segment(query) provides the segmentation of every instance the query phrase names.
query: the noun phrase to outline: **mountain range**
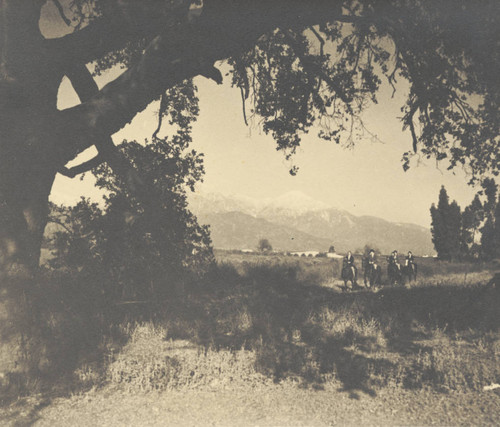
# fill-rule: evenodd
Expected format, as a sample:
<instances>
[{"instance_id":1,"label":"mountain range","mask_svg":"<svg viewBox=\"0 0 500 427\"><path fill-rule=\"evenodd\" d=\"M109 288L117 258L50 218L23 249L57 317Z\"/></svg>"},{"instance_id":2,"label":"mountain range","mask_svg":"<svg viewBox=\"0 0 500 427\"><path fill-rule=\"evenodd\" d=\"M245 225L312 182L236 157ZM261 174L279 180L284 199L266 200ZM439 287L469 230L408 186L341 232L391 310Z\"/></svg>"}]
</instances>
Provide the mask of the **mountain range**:
<instances>
[{"instance_id":1,"label":"mountain range","mask_svg":"<svg viewBox=\"0 0 500 427\"><path fill-rule=\"evenodd\" d=\"M223 195L219 193L192 194L189 202L191 210L197 215L200 223L210 225L212 239L215 248L226 249L256 249L260 239L267 238L275 250L288 251L327 251L332 244L338 252L361 249L366 245L372 246L384 253L389 253L395 249L401 252L412 250L416 255L434 254L430 230L414 224L390 222L381 218L370 216L356 216L344 210L327 205L308 196L301 192L293 191L274 199L256 199L239 195Z\"/></svg>"}]
</instances>

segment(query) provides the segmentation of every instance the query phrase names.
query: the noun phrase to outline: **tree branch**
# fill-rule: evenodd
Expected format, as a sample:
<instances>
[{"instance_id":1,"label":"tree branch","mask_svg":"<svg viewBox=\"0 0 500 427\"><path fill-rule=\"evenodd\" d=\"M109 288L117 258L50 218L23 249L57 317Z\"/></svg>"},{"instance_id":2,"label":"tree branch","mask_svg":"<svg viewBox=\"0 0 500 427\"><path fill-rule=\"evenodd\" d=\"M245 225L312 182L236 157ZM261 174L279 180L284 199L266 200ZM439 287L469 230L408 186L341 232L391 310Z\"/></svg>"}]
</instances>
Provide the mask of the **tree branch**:
<instances>
[{"instance_id":1,"label":"tree branch","mask_svg":"<svg viewBox=\"0 0 500 427\"><path fill-rule=\"evenodd\" d=\"M136 113L142 110L168 88L172 87L186 79L205 73L207 65L240 53L252 47L260 36L278 27L295 27L299 24L305 26L324 22L334 19L340 15L340 3L324 0L312 0L306 3L301 0L289 0L285 10L282 3L263 0L252 2L244 0L205 0L203 15L193 23L172 23L153 39L138 63L102 89L98 94L88 101L60 113L61 123L72 123L74 129L73 134L83 136L74 140L72 146L66 147L75 154L89 146L88 135L112 135L132 120Z\"/></svg>"},{"instance_id":2,"label":"tree branch","mask_svg":"<svg viewBox=\"0 0 500 427\"><path fill-rule=\"evenodd\" d=\"M58 172L62 175L71 178L73 178L78 175L89 171L106 161L103 155L100 153L89 160L71 168L63 167Z\"/></svg>"},{"instance_id":3,"label":"tree branch","mask_svg":"<svg viewBox=\"0 0 500 427\"><path fill-rule=\"evenodd\" d=\"M418 100L413 103L409 112L405 117L404 121L405 125L409 126L412 138L412 147L415 153L417 152L418 138L416 134L416 133L413 120L414 116L417 111L418 107Z\"/></svg>"},{"instance_id":4,"label":"tree branch","mask_svg":"<svg viewBox=\"0 0 500 427\"><path fill-rule=\"evenodd\" d=\"M99 89L95 81L90 72L86 67L84 63L80 63L78 64L71 64L66 68L65 73L69 80L70 80L75 91L79 97L81 102L86 102L89 100L99 92Z\"/></svg>"},{"instance_id":5,"label":"tree branch","mask_svg":"<svg viewBox=\"0 0 500 427\"><path fill-rule=\"evenodd\" d=\"M160 102L160 106L158 114L158 124L156 129L152 135L153 140L157 139L157 138L162 126L163 116L167 109L167 104L165 95L162 95L161 98Z\"/></svg>"},{"instance_id":6,"label":"tree branch","mask_svg":"<svg viewBox=\"0 0 500 427\"><path fill-rule=\"evenodd\" d=\"M242 110L244 122L247 127L248 125L248 123L246 114L246 110L245 101L246 101L244 89L243 87L240 87L240 90L242 102Z\"/></svg>"},{"instance_id":7,"label":"tree branch","mask_svg":"<svg viewBox=\"0 0 500 427\"><path fill-rule=\"evenodd\" d=\"M303 52L300 45L289 31L283 31L283 33L287 42L300 60L305 70L309 73L321 77L337 94L344 103L350 111L350 103L353 99L348 98L340 86L317 65L313 59L309 56Z\"/></svg>"},{"instance_id":8,"label":"tree branch","mask_svg":"<svg viewBox=\"0 0 500 427\"><path fill-rule=\"evenodd\" d=\"M68 177L73 178L77 175L88 171L99 165L105 161L111 169L126 183L132 194L146 206L151 205L143 196L146 194L148 189L132 164L115 146L110 136L93 135L92 141L98 150L98 155L87 161L81 164L71 168L63 167L59 172ZM71 66L66 73L79 97L82 102L90 100L98 91L98 87L87 68L84 64Z\"/></svg>"},{"instance_id":9,"label":"tree branch","mask_svg":"<svg viewBox=\"0 0 500 427\"><path fill-rule=\"evenodd\" d=\"M87 63L97 59L115 50L122 48L128 44L145 39L151 38L160 31L165 22L162 15L157 15L142 19L134 25L132 25L124 19L103 17L97 18L84 28L80 30L62 37L54 39L49 39L45 41L48 52L65 64L70 63Z\"/></svg>"},{"instance_id":10,"label":"tree branch","mask_svg":"<svg viewBox=\"0 0 500 427\"><path fill-rule=\"evenodd\" d=\"M320 44L320 57L324 58L324 51L325 43L326 43L323 37L315 30L314 26L309 26L310 29L313 33L317 39Z\"/></svg>"},{"instance_id":11,"label":"tree branch","mask_svg":"<svg viewBox=\"0 0 500 427\"><path fill-rule=\"evenodd\" d=\"M52 0L53 3L57 9L59 14L61 18L67 26L71 26L71 22L67 17L64 12L64 11L63 7L59 1L60 0Z\"/></svg>"},{"instance_id":12,"label":"tree branch","mask_svg":"<svg viewBox=\"0 0 500 427\"><path fill-rule=\"evenodd\" d=\"M67 68L66 75L70 80L81 102L86 102L99 92L98 86L87 68L84 64L72 64ZM110 137L104 138L99 138L92 139L99 153L96 157L82 164L69 169L64 167L58 172L69 177L73 177L79 174L87 171L97 166L105 161L112 161L112 157L119 155L114 152L118 151Z\"/></svg>"},{"instance_id":13,"label":"tree branch","mask_svg":"<svg viewBox=\"0 0 500 427\"><path fill-rule=\"evenodd\" d=\"M52 216L49 216L48 221L49 223L53 223L58 225L65 229L69 234L73 234L73 230L72 230L61 221L56 218Z\"/></svg>"},{"instance_id":14,"label":"tree branch","mask_svg":"<svg viewBox=\"0 0 500 427\"><path fill-rule=\"evenodd\" d=\"M120 176L126 181L130 189L136 193L143 190L144 184L132 165L125 156L121 154L114 144L110 136L99 136L95 135L92 139L98 151L98 155L88 161L69 169L64 167L58 171L62 174L72 178L79 174L86 172L105 162ZM79 97L82 102L90 100L99 90L97 84L84 64L70 66L66 73Z\"/></svg>"}]
</instances>

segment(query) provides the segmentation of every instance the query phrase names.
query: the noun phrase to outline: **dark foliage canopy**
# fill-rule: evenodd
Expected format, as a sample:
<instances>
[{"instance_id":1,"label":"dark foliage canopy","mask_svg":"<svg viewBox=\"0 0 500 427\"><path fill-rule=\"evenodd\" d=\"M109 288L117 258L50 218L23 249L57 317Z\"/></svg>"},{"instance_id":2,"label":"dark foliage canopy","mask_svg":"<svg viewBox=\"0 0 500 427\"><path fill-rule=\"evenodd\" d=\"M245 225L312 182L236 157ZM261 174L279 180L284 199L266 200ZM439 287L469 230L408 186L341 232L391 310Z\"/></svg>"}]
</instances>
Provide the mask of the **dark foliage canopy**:
<instances>
[{"instance_id":1,"label":"dark foliage canopy","mask_svg":"<svg viewBox=\"0 0 500 427\"><path fill-rule=\"evenodd\" d=\"M320 138L350 145L367 135L361 112L376 99L383 81L404 93L405 100L401 108L402 126L412 135L413 149L403 154L403 166L407 168L414 153L446 162L447 168L464 167L473 182L499 172L500 85L497 73L500 68L499 5L498 0L201 0L1 0L0 9L0 264L18 257L24 264L37 265L51 187L57 171L72 177L106 162L139 198L146 192L141 173L125 154L114 146L109 138L155 100L160 100L159 127L151 141L155 145L165 122L181 131L163 130L169 137L165 143L171 147L183 146L183 156L189 153L183 133L198 114L196 90L190 80L198 74L222 83L222 75L214 65L222 59L230 65L230 83L240 88L246 120L252 119L276 140L277 148L292 157L305 133L318 129ZM82 103L62 111L57 110L57 91L64 76L69 78ZM119 64L127 71L100 89L88 69L97 75ZM93 160L66 170L66 163L87 148L95 144L100 154ZM42 35L41 28L52 30Z\"/></svg>"},{"instance_id":2,"label":"dark foliage canopy","mask_svg":"<svg viewBox=\"0 0 500 427\"><path fill-rule=\"evenodd\" d=\"M499 107L500 93L497 72L500 68L499 5L494 1L448 0L441 1L367 0L292 2L252 2L215 0L195 1L132 1L76 0L71 3L72 24L81 34L106 22L106 33L116 38L116 45L90 55L86 60L97 60L97 74L119 62L129 66L131 74L140 70L147 57L160 55L158 43L167 43L167 54L181 62L198 63L196 71L182 66L177 78L188 78L197 71L212 77L211 64L218 59L229 59L232 83L241 89L249 112L276 141L278 148L290 156L300 144L301 136L319 124L319 137L350 145L366 133L360 113L371 102L377 102L377 93L384 79L395 88L401 80L407 81L409 88L405 104L401 106L403 127L412 134L414 151L441 160L447 159L449 167L464 166L473 180L486 172L499 173ZM408 167L412 152L404 155L404 167ZM159 90L149 98L161 95ZM210 33L206 41L200 38Z\"/></svg>"},{"instance_id":3,"label":"dark foliage canopy","mask_svg":"<svg viewBox=\"0 0 500 427\"><path fill-rule=\"evenodd\" d=\"M57 270L77 272L84 276L108 298L114 299L161 298L171 294L178 286L203 274L212 266L213 258L208 228L198 224L196 218L187 208L185 187L198 178L200 158L193 153L184 157L179 156L178 147L172 150L165 140L157 140L155 144L142 145L135 142L123 142L120 147L130 161L143 171L141 175L151 190L140 199L130 192L128 184L111 170L108 166L102 165L93 171L97 181L97 186L106 192L104 209L87 199L83 199L73 207L51 205L50 221L58 225L58 231L52 235L48 245L52 252L51 266Z\"/></svg>"}]
</instances>

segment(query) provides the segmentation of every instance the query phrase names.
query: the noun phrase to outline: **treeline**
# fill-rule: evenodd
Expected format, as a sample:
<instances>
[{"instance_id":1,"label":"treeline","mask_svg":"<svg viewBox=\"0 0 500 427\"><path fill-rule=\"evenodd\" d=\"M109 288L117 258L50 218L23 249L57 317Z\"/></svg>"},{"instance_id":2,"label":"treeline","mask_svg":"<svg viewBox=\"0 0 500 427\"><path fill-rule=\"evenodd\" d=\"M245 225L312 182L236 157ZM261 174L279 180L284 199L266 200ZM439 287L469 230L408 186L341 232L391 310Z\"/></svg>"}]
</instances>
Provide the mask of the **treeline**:
<instances>
[{"instance_id":1,"label":"treeline","mask_svg":"<svg viewBox=\"0 0 500 427\"><path fill-rule=\"evenodd\" d=\"M500 197L496 183L493 179L487 178L482 182L481 187L470 204L462 210L455 200L450 203L448 193L443 185L440 190L438 204L432 204L430 211L432 220L431 229L433 243L439 258L445 260L490 260L500 257Z\"/></svg>"}]
</instances>

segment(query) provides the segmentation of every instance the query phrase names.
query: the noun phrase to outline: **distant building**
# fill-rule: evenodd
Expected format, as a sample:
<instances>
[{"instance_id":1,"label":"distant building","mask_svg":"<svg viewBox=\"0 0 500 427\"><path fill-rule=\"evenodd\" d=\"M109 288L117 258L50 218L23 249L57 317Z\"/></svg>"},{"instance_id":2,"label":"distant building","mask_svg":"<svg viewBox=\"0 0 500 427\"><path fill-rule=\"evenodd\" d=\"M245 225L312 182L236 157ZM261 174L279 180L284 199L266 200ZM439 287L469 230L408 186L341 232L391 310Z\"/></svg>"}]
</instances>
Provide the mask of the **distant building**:
<instances>
[{"instance_id":1,"label":"distant building","mask_svg":"<svg viewBox=\"0 0 500 427\"><path fill-rule=\"evenodd\" d=\"M329 252L325 255L329 258L343 258L343 256L336 253L333 253Z\"/></svg>"},{"instance_id":2,"label":"distant building","mask_svg":"<svg viewBox=\"0 0 500 427\"><path fill-rule=\"evenodd\" d=\"M314 257L316 256L321 252L317 251L293 251L295 252L290 252L290 255L293 256L299 256Z\"/></svg>"},{"instance_id":3,"label":"distant building","mask_svg":"<svg viewBox=\"0 0 500 427\"><path fill-rule=\"evenodd\" d=\"M241 252L244 253L253 253L256 252L252 249L242 249Z\"/></svg>"}]
</instances>

